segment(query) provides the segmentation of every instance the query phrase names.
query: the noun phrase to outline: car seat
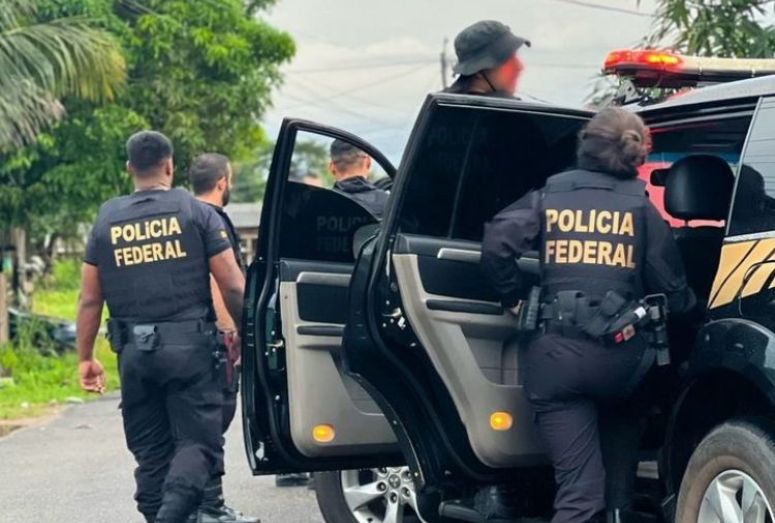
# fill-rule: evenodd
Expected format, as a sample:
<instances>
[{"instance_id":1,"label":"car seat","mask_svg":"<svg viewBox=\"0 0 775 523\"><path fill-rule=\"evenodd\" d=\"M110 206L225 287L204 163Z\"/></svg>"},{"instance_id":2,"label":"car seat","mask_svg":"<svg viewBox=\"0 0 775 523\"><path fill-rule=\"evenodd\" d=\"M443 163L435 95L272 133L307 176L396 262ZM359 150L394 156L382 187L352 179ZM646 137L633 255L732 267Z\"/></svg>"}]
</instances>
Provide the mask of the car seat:
<instances>
[{"instance_id":1,"label":"car seat","mask_svg":"<svg viewBox=\"0 0 775 523\"><path fill-rule=\"evenodd\" d=\"M726 161L718 157L709 155L692 155L675 162L670 168L666 178L664 197L665 209L671 216L687 221L685 226L674 229L674 234L685 265L688 283L694 290L699 300L705 303L708 299L718 266L721 248L725 232L725 227L707 225L691 227L688 222L692 220L705 220L722 221L727 219L734 183L734 174Z\"/></svg>"}]
</instances>

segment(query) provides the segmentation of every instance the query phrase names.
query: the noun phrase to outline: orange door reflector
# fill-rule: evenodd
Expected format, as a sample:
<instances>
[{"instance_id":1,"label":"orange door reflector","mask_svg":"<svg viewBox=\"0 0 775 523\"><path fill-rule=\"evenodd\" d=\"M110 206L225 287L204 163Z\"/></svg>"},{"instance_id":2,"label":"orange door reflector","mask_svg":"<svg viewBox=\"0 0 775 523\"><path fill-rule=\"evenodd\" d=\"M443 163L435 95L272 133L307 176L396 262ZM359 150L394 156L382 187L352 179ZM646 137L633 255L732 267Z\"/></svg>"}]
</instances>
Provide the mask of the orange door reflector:
<instances>
[{"instance_id":1,"label":"orange door reflector","mask_svg":"<svg viewBox=\"0 0 775 523\"><path fill-rule=\"evenodd\" d=\"M490 419L490 425L493 430L498 431L507 431L512 427L513 423L513 419L512 415L507 412L500 411L496 411L491 414Z\"/></svg>"},{"instance_id":2,"label":"orange door reflector","mask_svg":"<svg viewBox=\"0 0 775 523\"><path fill-rule=\"evenodd\" d=\"M313 438L316 442L321 443L328 443L332 442L335 438L335 430L333 426L325 424L316 425L313 429Z\"/></svg>"}]
</instances>

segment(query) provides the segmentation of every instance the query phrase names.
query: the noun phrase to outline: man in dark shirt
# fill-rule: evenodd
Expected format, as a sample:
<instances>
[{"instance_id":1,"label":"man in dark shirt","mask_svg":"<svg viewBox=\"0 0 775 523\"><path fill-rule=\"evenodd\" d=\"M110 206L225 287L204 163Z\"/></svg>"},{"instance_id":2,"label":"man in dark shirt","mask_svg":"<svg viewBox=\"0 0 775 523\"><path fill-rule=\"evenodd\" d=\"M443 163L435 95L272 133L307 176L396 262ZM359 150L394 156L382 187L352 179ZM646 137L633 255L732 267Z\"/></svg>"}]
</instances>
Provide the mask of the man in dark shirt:
<instances>
[{"instance_id":1,"label":"man in dark shirt","mask_svg":"<svg viewBox=\"0 0 775 523\"><path fill-rule=\"evenodd\" d=\"M77 321L77 341L80 385L89 392L104 391L104 371L94 356L94 343L100 327L103 304L107 304L110 315L108 330L112 349L118 354L122 396L122 412L127 446L136 458L137 507L149 523L184 523L198 505L207 481L223 471L221 444L222 389L214 356L216 329L208 274L213 274L232 319L239 326L243 306L244 277L238 265L222 221L214 209L198 201L185 191L171 189L173 177L172 143L161 133L147 131L134 134L127 143L127 167L135 186L135 193L110 200L102 205L86 246Z\"/></svg>"},{"instance_id":2,"label":"man in dark shirt","mask_svg":"<svg viewBox=\"0 0 775 523\"><path fill-rule=\"evenodd\" d=\"M230 199L232 180L232 167L228 157L215 153L208 153L199 156L194 160L189 173L189 179L193 191L197 199L211 207L221 218L236 259L244 274L246 268L239 235L231 220L224 210ZM223 432L224 437L236 414L238 384L238 370L236 363L240 360L239 347L231 342L237 333L236 325L229 314L215 279L211 277L210 283L219 334L219 341L224 362L228 367L227 374L228 378L223 391ZM215 475L207 486L198 513L191 516L190 523L256 523L259 519L243 515L225 504L221 475Z\"/></svg>"},{"instance_id":3,"label":"man in dark shirt","mask_svg":"<svg viewBox=\"0 0 775 523\"><path fill-rule=\"evenodd\" d=\"M389 196L388 192L378 188L368 180L372 163L371 158L364 152L355 146L342 140L336 139L331 143L329 169L335 179L334 189L346 194L359 203L378 219L381 219L388 201Z\"/></svg>"}]
</instances>

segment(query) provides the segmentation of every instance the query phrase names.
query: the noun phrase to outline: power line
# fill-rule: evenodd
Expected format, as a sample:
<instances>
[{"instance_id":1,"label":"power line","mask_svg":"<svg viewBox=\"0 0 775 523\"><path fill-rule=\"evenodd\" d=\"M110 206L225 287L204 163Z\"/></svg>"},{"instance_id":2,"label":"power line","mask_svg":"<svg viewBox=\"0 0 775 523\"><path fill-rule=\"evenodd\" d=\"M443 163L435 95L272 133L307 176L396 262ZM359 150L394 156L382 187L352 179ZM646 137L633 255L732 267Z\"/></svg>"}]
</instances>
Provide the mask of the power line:
<instances>
[{"instance_id":1,"label":"power line","mask_svg":"<svg viewBox=\"0 0 775 523\"><path fill-rule=\"evenodd\" d=\"M424 64L412 68L402 73L392 75L383 77L373 82L361 85L342 91L333 94L322 98L304 101L305 103L286 108L285 110L291 110L308 105L315 105L342 97L379 85L391 82L410 75L422 69L426 68L428 64Z\"/></svg>"},{"instance_id":2,"label":"power line","mask_svg":"<svg viewBox=\"0 0 775 523\"><path fill-rule=\"evenodd\" d=\"M641 17L652 18L650 14L645 13L631 9L609 6L595 3L583 0L548 0L551 1L595 9Z\"/></svg>"},{"instance_id":3,"label":"power line","mask_svg":"<svg viewBox=\"0 0 775 523\"><path fill-rule=\"evenodd\" d=\"M336 65L325 67L307 69L287 70L284 74L308 74L334 72L369 69L400 67L412 65L424 65L435 64L437 59L428 59L392 62L375 62L362 64Z\"/></svg>"}]
</instances>

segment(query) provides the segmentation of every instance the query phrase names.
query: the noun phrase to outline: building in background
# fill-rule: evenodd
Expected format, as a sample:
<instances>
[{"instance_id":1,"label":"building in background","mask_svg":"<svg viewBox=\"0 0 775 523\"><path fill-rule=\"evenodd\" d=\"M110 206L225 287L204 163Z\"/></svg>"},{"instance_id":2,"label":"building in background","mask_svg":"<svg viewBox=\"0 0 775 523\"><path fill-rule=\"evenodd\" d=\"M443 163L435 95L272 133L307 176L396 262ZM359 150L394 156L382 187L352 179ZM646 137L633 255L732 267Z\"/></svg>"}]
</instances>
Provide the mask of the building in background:
<instances>
[{"instance_id":1,"label":"building in background","mask_svg":"<svg viewBox=\"0 0 775 523\"><path fill-rule=\"evenodd\" d=\"M257 246L257 242L261 212L262 207L260 203L232 203L225 207L226 212L232 221L240 236L242 241L242 247L245 259L248 263L252 263Z\"/></svg>"}]
</instances>

